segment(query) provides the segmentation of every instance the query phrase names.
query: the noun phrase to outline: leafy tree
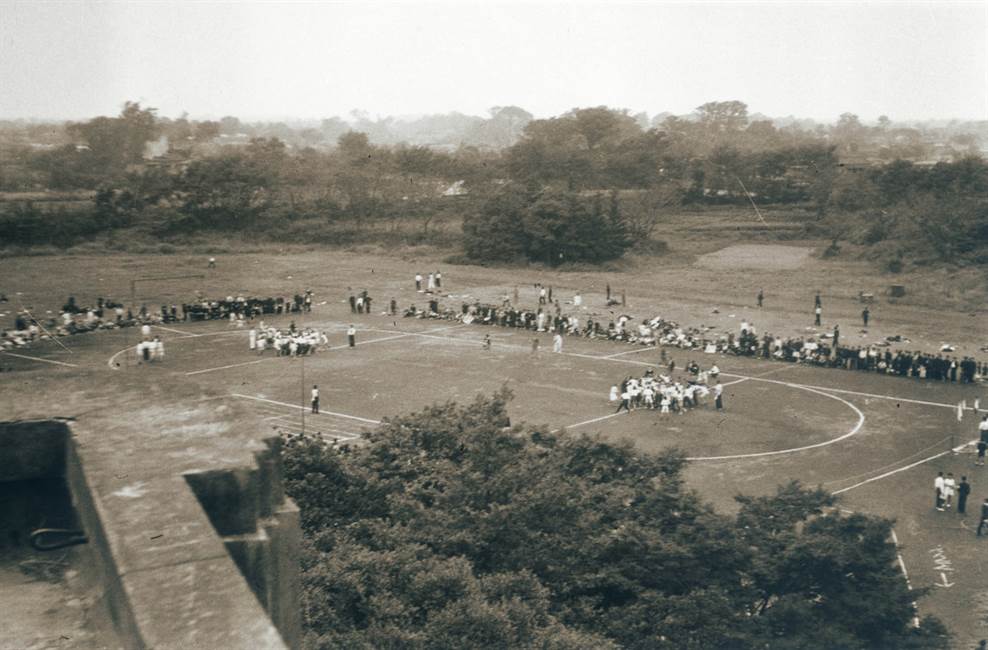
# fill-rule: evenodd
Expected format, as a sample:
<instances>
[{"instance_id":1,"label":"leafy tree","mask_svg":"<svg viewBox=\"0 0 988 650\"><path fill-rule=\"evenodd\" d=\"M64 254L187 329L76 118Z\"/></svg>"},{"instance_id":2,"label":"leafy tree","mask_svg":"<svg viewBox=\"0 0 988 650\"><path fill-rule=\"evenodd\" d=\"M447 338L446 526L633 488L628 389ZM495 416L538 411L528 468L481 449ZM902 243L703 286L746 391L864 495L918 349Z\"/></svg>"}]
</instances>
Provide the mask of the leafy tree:
<instances>
[{"instance_id":1,"label":"leafy tree","mask_svg":"<svg viewBox=\"0 0 988 650\"><path fill-rule=\"evenodd\" d=\"M722 134L740 132L748 125L748 107L744 102L733 100L731 101L721 101L709 102L697 107L696 111L700 124L709 132Z\"/></svg>"},{"instance_id":2,"label":"leafy tree","mask_svg":"<svg viewBox=\"0 0 988 650\"><path fill-rule=\"evenodd\" d=\"M768 497L739 497L740 511L734 518L717 514L683 484L684 455L675 450L647 454L593 437L548 432L544 427L507 426L509 391L462 406L446 403L411 415L387 419L360 447L332 447L313 437L289 436L283 449L286 489L300 506L305 540L303 556L303 612L309 647L699 648L947 648L947 631L933 618L917 631L910 626L912 597L896 567L889 521L862 515L842 516L830 494L791 483Z\"/></svg>"},{"instance_id":3,"label":"leafy tree","mask_svg":"<svg viewBox=\"0 0 988 650\"><path fill-rule=\"evenodd\" d=\"M121 174L127 165L141 160L146 143L157 137L158 129L155 114L156 108L141 108L140 103L126 102L119 116L115 118L98 117L83 123L68 124L67 131L71 136L84 142L88 149L88 159L104 176L111 177Z\"/></svg>"},{"instance_id":4,"label":"leafy tree","mask_svg":"<svg viewBox=\"0 0 988 650\"><path fill-rule=\"evenodd\" d=\"M616 203L608 215L604 213L598 196L590 202L577 193L556 191L535 192L518 186L509 186L488 200L476 215L469 216L463 221L464 245L467 256L478 261L500 261L521 258L554 266L569 262L587 262L596 263L620 257L631 244L624 222Z\"/></svg>"}]
</instances>

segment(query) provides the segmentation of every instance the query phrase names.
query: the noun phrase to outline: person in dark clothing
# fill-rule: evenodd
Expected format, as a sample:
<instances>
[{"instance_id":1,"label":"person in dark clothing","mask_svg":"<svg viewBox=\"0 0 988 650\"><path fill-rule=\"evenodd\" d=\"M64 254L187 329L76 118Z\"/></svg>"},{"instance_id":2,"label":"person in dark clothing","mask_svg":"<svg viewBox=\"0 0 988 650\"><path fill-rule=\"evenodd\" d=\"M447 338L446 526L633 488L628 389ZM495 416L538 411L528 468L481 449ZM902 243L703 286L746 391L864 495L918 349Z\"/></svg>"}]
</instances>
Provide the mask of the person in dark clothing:
<instances>
[{"instance_id":1,"label":"person in dark clothing","mask_svg":"<svg viewBox=\"0 0 988 650\"><path fill-rule=\"evenodd\" d=\"M760 309L763 305L763 301L764 297L763 290L760 289L757 295L757 305Z\"/></svg>"},{"instance_id":2,"label":"person in dark clothing","mask_svg":"<svg viewBox=\"0 0 988 650\"><path fill-rule=\"evenodd\" d=\"M983 528L988 527L988 498L987 496L981 506L980 520L979 525L977 531L977 536L981 536Z\"/></svg>"},{"instance_id":3,"label":"person in dark clothing","mask_svg":"<svg viewBox=\"0 0 988 650\"><path fill-rule=\"evenodd\" d=\"M958 514L965 514L966 508L966 502L971 490L971 486L967 481L966 476L962 476L959 484L957 488L958 493L957 510Z\"/></svg>"},{"instance_id":4,"label":"person in dark clothing","mask_svg":"<svg viewBox=\"0 0 988 650\"><path fill-rule=\"evenodd\" d=\"M349 298L349 302L351 313L357 313L356 296L351 292Z\"/></svg>"},{"instance_id":5,"label":"person in dark clothing","mask_svg":"<svg viewBox=\"0 0 988 650\"><path fill-rule=\"evenodd\" d=\"M870 311L868 307L865 307L861 314L864 328L867 328L868 326L870 315Z\"/></svg>"}]
</instances>

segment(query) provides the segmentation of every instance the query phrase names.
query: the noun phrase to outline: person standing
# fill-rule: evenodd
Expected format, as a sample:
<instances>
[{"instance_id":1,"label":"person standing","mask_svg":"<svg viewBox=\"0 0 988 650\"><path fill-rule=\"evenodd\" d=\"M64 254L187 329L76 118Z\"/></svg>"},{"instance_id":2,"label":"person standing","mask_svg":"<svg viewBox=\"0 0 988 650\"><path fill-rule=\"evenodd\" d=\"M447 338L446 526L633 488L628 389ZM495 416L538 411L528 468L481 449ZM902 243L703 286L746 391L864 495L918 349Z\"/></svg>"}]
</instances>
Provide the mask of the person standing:
<instances>
[{"instance_id":1,"label":"person standing","mask_svg":"<svg viewBox=\"0 0 988 650\"><path fill-rule=\"evenodd\" d=\"M987 496L981 506L980 516L980 520L979 525L977 531L977 536L982 536L982 528L988 527L988 498Z\"/></svg>"},{"instance_id":2,"label":"person standing","mask_svg":"<svg viewBox=\"0 0 988 650\"><path fill-rule=\"evenodd\" d=\"M952 473L948 473L944 481L944 487L943 491L944 497L944 507L948 509L953 505L953 498L956 486L956 482Z\"/></svg>"},{"instance_id":3,"label":"person standing","mask_svg":"<svg viewBox=\"0 0 988 650\"><path fill-rule=\"evenodd\" d=\"M818 291L815 296L815 307L822 307L822 303L820 294Z\"/></svg>"},{"instance_id":4,"label":"person standing","mask_svg":"<svg viewBox=\"0 0 988 650\"><path fill-rule=\"evenodd\" d=\"M311 392L311 413L315 414L319 414L319 392L318 385L313 385Z\"/></svg>"},{"instance_id":5,"label":"person standing","mask_svg":"<svg viewBox=\"0 0 988 650\"><path fill-rule=\"evenodd\" d=\"M356 334L356 330L353 324L350 325L347 331L348 345L350 348L354 348L356 343L355 338Z\"/></svg>"},{"instance_id":6,"label":"person standing","mask_svg":"<svg viewBox=\"0 0 988 650\"><path fill-rule=\"evenodd\" d=\"M252 351L256 350L257 346L257 330L252 327L249 331L249 349Z\"/></svg>"},{"instance_id":7,"label":"person standing","mask_svg":"<svg viewBox=\"0 0 988 650\"><path fill-rule=\"evenodd\" d=\"M722 396L723 388L719 380L718 380L713 388L713 392L715 400L715 406L716 410L723 410L723 401Z\"/></svg>"},{"instance_id":8,"label":"person standing","mask_svg":"<svg viewBox=\"0 0 988 650\"><path fill-rule=\"evenodd\" d=\"M966 503L970 493L971 487L967 480L966 476L962 476L959 484L957 487L958 500L957 498L957 510L958 514L966 514Z\"/></svg>"},{"instance_id":9,"label":"person standing","mask_svg":"<svg viewBox=\"0 0 988 650\"><path fill-rule=\"evenodd\" d=\"M427 292L432 293L435 289L435 278L434 273L430 272L427 277Z\"/></svg>"},{"instance_id":10,"label":"person standing","mask_svg":"<svg viewBox=\"0 0 988 650\"><path fill-rule=\"evenodd\" d=\"M437 289L441 289L442 276L441 271L437 269L435 273L435 285Z\"/></svg>"},{"instance_id":11,"label":"person standing","mask_svg":"<svg viewBox=\"0 0 988 650\"><path fill-rule=\"evenodd\" d=\"M394 296L390 301L389 309L392 316L396 315L397 309L397 304Z\"/></svg>"},{"instance_id":12,"label":"person standing","mask_svg":"<svg viewBox=\"0 0 988 650\"><path fill-rule=\"evenodd\" d=\"M484 337L482 346L485 351L491 351L491 338L489 333L486 333Z\"/></svg>"},{"instance_id":13,"label":"person standing","mask_svg":"<svg viewBox=\"0 0 988 650\"><path fill-rule=\"evenodd\" d=\"M821 326L822 307L819 304L814 307L815 321L815 326Z\"/></svg>"},{"instance_id":14,"label":"person standing","mask_svg":"<svg viewBox=\"0 0 988 650\"><path fill-rule=\"evenodd\" d=\"M870 309L866 306L861 314L862 317L863 327L867 329L868 325L870 316Z\"/></svg>"},{"instance_id":15,"label":"person standing","mask_svg":"<svg viewBox=\"0 0 988 650\"><path fill-rule=\"evenodd\" d=\"M415 276L415 287L417 292L421 292L422 278L423 280L421 273L416 273Z\"/></svg>"},{"instance_id":16,"label":"person standing","mask_svg":"<svg viewBox=\"0 0 988 650\"><path fill-rule=\"evenodd\" d=\"M762 309L764 296L762 289L760 289L757 295L757 306Z\"/></svg>"},{"instance_id":17,"label":"person standing","mask_svg":"<svg viewBox=\"0 0 988 650\"><path fill-rule=\"evenodd\" d=\"M627 386L620 395L621 401L615 413L619 413L623 409L630 413L630 401L631 397Z\"/></svg>"},{"instance_id":18,"label":"person standing","mask_svg":"<svg viewBox=\"0 0 988 650\"><path fill-rule=\"evenodd\" d=\"M553 353L562 353L563 340L562 336L558 331L553 338Z\"/></svg>"},{"instance_id":19,"label":"person standing","mask_svg":"<svg viewBox=\"0 0 988 650\"><path fill-rule=\"evenodd\" d=\"M611 297L611 287L609 283L607 283L606 286L606 303L609 305Z\"/></svg>"},{"instance_id":20,"label":"person standing","mask_svg":"<svg viewBox=\"0 0 988 650\"><path fill-rule=\"evenodd\" d=\"M833 332L833 343L834 353L836 354L839 343L840 336L839 325L835 324Z\"/></svg>"},{"instance_id":21,"label":"person standing","mask_svg":"<svg viewBox=\"0 0 988 650\"><path fill-rule=\"evenodd\" d=\"M348 288L349 292L349 303L352 315L357 313L357 302L356 297L353 292L352 289Z\"/></svg>"},{"instance_id":22,"label":"person standing","mask_svg":"<svg viewBox=\"0 0 988 650\"><path fill-rule=\"evenodd\" d=\"M979 440L984 443L988 445L988 415L985 415L980 423L978 427L979 431ZM983 462L980 464L984 464Z\"/></svg>"},{"instance_id":23,"label":"person standing","mask_svg":"<svg viewBox=\"0 0 988 650\"><path fill-rule=\"evenodd\" d=\"M934 481L935 495L935 506L938 511L944 511L943 503L944 493L944 487L945 481L942 470L938 474Z\"/></svg>"}]
</instances>

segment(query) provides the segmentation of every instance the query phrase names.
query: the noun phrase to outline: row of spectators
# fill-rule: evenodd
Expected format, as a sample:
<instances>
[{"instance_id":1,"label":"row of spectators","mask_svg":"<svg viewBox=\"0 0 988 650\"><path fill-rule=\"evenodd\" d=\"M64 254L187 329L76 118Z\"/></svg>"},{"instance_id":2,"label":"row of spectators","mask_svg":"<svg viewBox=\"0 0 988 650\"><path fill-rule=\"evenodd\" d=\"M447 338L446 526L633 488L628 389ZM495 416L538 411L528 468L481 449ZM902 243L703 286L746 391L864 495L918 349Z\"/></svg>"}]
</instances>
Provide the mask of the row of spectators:
<instances>
[{"instance_id":1,"label":"row of spectators","mask_svg":"<svg viewBox=\"0 0 988 650\"><path fill-rule=\"evenodd\" d=\"M548 309L527 309L515 307L508 300L500 304L462 303L459 309L440 306L437 300L431 300L426 311L411 305L403 314L408 317L456 320L469 324L490 325L652 346L672 346L688 350L753 357L947 382L971 383L988 380L988 364L968 356L958 357L940 352L932 353L902 349L892 350L893 344L908 342L898 337L890 337L884 341L864 346L841 346L839 329L813 337L781 337L768 334L759 337L754 326L746 322L741 322L741 333L717 332L710 326L691 327L658 317L636 321L628 314L612 315L606 322L592 314L582 321L580 315L564 314L558 302Z\"/></svg>"},{"instance_id":2,"label":"row of spectators","mask_svg":"<svg viewBox=\"0 0 988 650\"><path fill-rule=\"evenodd\" d=\"M161 305L159 309L150 309L143 304L137 312L114 300L99 297L94 305L81 306L72 295L67 299L57 318L50 316L41 318L29 309L23 309L15 315L14 328L10 330L0 330L0 349L10 349L28 346L39 339L73 335L101 329L113 329L138 325L169 323L188 321L217 320L241 321L264 315L296 314L311 311L312 291L307 291L290 297L276 297L261 298L238 295L215 300L200 299L179 305Z\"/></svg>"}]
</instances>

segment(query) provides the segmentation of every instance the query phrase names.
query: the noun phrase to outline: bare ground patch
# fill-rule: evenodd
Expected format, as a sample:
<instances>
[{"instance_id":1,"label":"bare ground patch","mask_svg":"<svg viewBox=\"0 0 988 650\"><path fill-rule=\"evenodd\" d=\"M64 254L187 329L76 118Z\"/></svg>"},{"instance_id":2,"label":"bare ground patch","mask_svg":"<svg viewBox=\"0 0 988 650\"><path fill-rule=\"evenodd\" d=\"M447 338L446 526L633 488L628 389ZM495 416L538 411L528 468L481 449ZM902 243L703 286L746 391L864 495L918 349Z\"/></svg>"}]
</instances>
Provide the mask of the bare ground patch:
<instances>
[{"instance_id":1,"label":"bare ground patch","mask_svg":"<svg viewBox=\"0 0 988 650\"><path fill-rule=\"evenodd\" d=\"M721 269L735 269L793 270L803 267L809 259L813 249L808 247L770 244L744 244L729 246L709 254L701 255L697 260L697 264L708 268Z\"/></svg>"}]
</instances>

